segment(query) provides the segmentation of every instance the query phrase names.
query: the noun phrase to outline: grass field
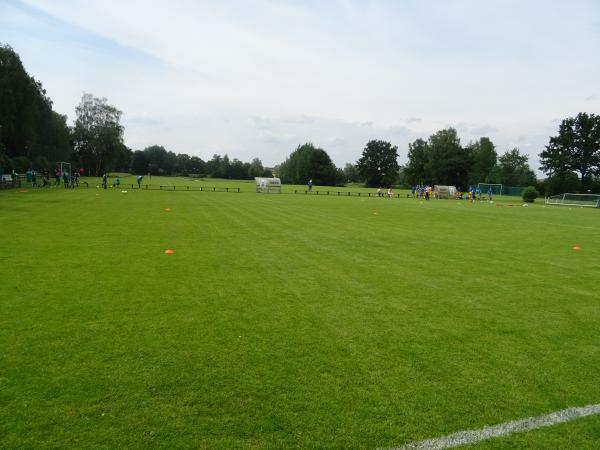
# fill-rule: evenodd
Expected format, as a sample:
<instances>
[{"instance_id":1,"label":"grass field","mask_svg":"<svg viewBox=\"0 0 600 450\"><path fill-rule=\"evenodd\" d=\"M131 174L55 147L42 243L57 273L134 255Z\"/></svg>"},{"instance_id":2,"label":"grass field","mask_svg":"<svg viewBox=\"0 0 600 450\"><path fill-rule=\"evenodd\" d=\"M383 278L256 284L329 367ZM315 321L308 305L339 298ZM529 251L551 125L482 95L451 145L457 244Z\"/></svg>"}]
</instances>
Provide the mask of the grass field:
<instances>
[{"instance_id":1,"label":"grass field","mask_svg":"<svg viewBox=\"0 0 600 450\"><path fill-rule=\"evenodd\" d=\"M0 349L0 448L373 448L398 446L422 439L600 402L600 232L600 210L533 205L525 209L516 198L493 204L458 201L256 194L252 183L154 179L150 183L202 183L242 187L242 194L95 189L56 189L0 191ZM475 448L600 448L600 415L557 426L484 442Z\"/></svg>"}]
</instances>

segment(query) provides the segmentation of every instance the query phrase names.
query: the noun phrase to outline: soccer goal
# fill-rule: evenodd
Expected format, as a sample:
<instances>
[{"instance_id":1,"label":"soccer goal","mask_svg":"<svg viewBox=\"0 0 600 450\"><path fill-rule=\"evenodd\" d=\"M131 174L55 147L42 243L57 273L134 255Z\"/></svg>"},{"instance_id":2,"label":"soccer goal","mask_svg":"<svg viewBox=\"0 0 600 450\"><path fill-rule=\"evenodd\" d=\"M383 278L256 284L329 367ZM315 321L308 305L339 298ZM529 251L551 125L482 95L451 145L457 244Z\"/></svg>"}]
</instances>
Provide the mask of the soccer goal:
<instances>
[{"instance_id":1,"label":"soccer goal","mask_svg":"<svg viewBox=\"0 0 600 450\"><path fill-rule=\"evenodd\" d=\"M503 193L503 185L501 184L481 183L478 183L477 187L478 187L483 194L487 194L491 186L493 195L502 195Z\"/></svg>"},{"instance_id":2,"label":"soccer goal","mask_svg":"<svg viewBox=\"0 0 600 450\"><path fill-rule=\"evenodd\" d=\"M60 161L56 163L56 165L59 169L62 177L65 172L70 175L72 174L71 169L71 163Z\"/></svg>"},{"instance_id":3,"label":"soccer goal","mask_svg":"<svg viewBox=\"0 0 600 450\"><path fill-rule=\"evenodd\" d=\"M600 195L592 194L579 194L565 193L563 194L547 197L544 202L549 205L579 206L580 207L591 207L600 208Z\"/></svg>"},{"instance_id":4,"label":"soccer goal","mask_svg":"<svg viewBox=\"0 0 600 450\"><path fill-rule=\"evenodd\" d=\"M454 186L436 185L434 187L434 194L435 198L442 199L454 198L456 194L456 187Z\"/></svg>"},{"instance_id":5,"label":"soccer goal","mask_svg":"<svg viewBox=\"0 0 600 450\"><path fill-rule=\"evenodd\" d=\"M256 187L256 193L281 193L281 180L278 178L269 178L255 177Z\"/></svg>"}]
</instances>

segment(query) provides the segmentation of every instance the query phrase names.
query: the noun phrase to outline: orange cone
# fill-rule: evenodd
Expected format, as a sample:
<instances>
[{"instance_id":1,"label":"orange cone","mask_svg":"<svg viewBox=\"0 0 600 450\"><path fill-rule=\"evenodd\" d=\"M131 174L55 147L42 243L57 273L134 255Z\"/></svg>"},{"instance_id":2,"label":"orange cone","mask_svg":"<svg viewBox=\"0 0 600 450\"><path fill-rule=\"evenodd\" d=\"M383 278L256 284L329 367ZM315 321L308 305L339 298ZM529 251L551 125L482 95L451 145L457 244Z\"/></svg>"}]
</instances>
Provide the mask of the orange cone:
<instances>
[{"instance_id":1,"label":"orange cone","mask_svg":"<svg viewBox=\"0 0 600 450\"><path fill-rule=\"evenodd\" d=\"M170 212L171 210L171 208L165 208L165 211Z\"/></svg>"},{"instance_id":2,"label":"orange cone","mask_svg":"<svg viewBox=\"0 0 600 450\"><path fill-rule=\"evenodd\" d=\"M168 249L163 252L166 254L172 254L175 252L171 249Z\"/></svg>"},{"instance_id":3,"label":"orange cone","mask_svg":"<svg viewBox=\"0 0 600 450\"><path fill-rule=\"evenodd\" d=\"M574 246L572 249L576 251L578 251L582 249L580 246Z\"/></svg>"}]
</instances>

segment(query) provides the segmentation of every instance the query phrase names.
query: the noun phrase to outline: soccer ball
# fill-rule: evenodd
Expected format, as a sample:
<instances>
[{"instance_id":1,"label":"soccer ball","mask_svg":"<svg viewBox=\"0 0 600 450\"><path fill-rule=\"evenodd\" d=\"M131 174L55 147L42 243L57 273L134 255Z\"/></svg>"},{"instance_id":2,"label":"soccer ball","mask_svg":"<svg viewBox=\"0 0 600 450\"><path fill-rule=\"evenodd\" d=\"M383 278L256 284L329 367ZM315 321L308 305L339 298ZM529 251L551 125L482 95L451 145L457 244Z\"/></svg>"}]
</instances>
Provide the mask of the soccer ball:
<instances>
[{"instance_id":1,"label":"soccer ball","mask_svg":"<svg viewBox=\"0 0 600 450\"><path fill-rule=\"evenodd\" d=\"M527 203L523 204L523 207L528 207L529 205L530 204Z\"/></svg>"}]
</instances>

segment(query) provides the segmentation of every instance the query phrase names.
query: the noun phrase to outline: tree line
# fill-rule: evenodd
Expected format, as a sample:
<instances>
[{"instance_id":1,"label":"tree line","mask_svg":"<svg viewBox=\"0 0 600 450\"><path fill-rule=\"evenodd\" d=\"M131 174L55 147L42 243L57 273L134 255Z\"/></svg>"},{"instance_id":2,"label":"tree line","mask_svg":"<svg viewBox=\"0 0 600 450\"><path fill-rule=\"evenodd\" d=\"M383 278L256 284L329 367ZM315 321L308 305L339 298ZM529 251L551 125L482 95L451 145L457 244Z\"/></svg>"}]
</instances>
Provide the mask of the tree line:
<instances>
[{"instance_id":1,"label":"tree line","mask_svg":"<svg viewBox=\"0 0 600 450\"><path fill-rule=\"evenodd\" d=\"M0 45L0 165L4 170L14 168L20 172L24 172L33 164L39 167L48 167L50 161L67 160L71 153L71 136L66 117L54 111L52 101L48 96L41 83L27 74L18 55L10 46Z\"/></svg>"},{"instance_id":2,"label":"tree line","mask_svg":"<svg viewBox=\"0 0 600 450\"><path fill-rule=\"evenodd\" d=\"M486 136L463 146L456 130L452 128L440 130L425 139L420 138L409 144L407 165L398 166L398 147L384 140L371 140L366 145L359 160L338 169L325 150L311 143L299 145L274 171L286 183L303 184L311 180L317 185L342 185L348 183L362 183L371 187L396 185L437 184L453 185L463 189L478 182L497 183L513 186L536 186L542 193L583 192L600 192L600 116L580 112L576 117L563 119L556 136L549 138L549 143L540 154L541 169L548 177L538 182L528 163L528 157L515 148L499 155L493 142ZM76 118L72 127L67 126L67 117L54 111L52 102L40 82L26 73L18 54L9 46L0 44L0 171L14 170L21 173L29 169L51 169L56 161L68 161L94 175L115 171L162 175L187 175L237 179L250 179L257 176L271 176L272 172L264 167L258 157L247 163L217 154L205 162L200 157L169 151L158 144L135 151L126 146L123 139L124 129L121 123L122 112L103 98L84 93L75 113Z\"/></svg>"},{"instance_id":3,"label":"tree line","mask_svg":"<svg viewBox=\"0 0 600 450\"><path fill-rule=\"evenodd\" d=\"M498 156L494 143L487 137L483 137L476 141L463 146L455 129L449 128L438 131L426 140L418 139L409 145L408 158L408 163L404 169L404 175L408 184L432 184L452 185L463 189L478 183L496 183L513 186L526 186L535 185L537 181L535 175L528 163L528 157L515 148Z\"/></svg>"}]
</instances>

